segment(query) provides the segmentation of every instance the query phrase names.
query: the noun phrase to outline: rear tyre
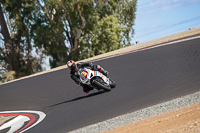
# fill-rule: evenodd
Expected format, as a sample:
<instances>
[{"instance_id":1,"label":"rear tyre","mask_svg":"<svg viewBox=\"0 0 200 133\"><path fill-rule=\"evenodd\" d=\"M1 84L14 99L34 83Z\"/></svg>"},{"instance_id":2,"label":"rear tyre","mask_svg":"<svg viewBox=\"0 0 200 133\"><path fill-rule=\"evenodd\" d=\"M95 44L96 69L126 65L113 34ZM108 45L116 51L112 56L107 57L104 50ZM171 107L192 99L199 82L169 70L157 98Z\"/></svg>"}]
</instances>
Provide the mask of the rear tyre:
<instances>
[{"instance_id":1,"label":"rear tyre","mask_svg":"<svg viewBox=\"0 0 200 133\"><path fill-rule=\"evenodd\" d=\"M93 80L92 83L92 85L100 89L102 89L106 91L111 91L111 88L103 85L99 82L95 80Z\"/></svg>"}]
</instances>

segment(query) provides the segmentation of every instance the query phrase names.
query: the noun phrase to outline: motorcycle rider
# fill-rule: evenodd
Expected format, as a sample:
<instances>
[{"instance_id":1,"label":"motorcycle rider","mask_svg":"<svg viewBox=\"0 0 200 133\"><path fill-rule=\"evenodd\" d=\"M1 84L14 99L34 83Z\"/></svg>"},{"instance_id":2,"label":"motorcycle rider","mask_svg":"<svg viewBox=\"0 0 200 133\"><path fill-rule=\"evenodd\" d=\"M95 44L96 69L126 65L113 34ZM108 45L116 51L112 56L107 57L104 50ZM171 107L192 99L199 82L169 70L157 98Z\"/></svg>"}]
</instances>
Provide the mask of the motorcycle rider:
<instances>
[{"instance_id":1,"label":"motorcycle rider","mask_svg":"<svg viewBox=\"0 0 200 133\"><path fill-rule=\"evenodd\" d=\"M79 69L86 67L87 67L94 71L98 71L105 75L107 78L108 76L108 72L105 70L99 65L94 65L90 62L82 62L76 63L72 60L71 60L67 62L67 65L70 70L71 70L70 73L70 77L74 80L76 84L81 85L83 87L83 91L86 93L87 93L91 90L93 89L93 88L85 84L82 84L81 80L80 79L80 74Z\"/></svg>"}]
</instances>

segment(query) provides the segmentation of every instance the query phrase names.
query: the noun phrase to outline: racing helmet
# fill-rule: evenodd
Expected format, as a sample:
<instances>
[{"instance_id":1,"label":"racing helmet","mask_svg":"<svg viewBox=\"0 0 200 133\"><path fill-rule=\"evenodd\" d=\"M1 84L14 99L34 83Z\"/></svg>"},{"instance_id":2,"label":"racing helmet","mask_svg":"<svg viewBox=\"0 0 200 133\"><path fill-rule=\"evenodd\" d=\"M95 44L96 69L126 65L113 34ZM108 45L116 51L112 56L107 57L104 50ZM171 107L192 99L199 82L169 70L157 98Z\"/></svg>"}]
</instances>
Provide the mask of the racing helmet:
<instances>
[{"instance_id":1,"label":"racing helmet","mask_svg":"<svg viewBox=\"0 0 200 133\"><path fill-rule=\"evenodd\" d=\"M67 64L68 68L70 68L70 70L75 71L77 67L76 63L72 60L68 61Z\"/></svg>"}]
</instances>

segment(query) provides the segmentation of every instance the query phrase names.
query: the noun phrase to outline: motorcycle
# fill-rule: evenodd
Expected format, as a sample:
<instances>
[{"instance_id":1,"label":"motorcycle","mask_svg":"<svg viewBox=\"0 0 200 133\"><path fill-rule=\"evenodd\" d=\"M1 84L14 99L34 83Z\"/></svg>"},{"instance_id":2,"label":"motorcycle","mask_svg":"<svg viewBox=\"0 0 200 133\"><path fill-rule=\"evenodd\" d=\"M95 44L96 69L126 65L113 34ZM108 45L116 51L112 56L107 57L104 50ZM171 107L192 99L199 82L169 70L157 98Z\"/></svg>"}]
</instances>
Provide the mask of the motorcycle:
<instances>
[{"instance_id":1,"label":"motorcycle","mask_svg":"<svg viewBox=\"0 0 200 133\"><path fill-rule=\"evenodd\" d=\"M82 83L87 85L93 88L96 88L98 90L102 90L102 89L106 91L112 91L110 90L116 86L116 83L112 80L104 75L100 72L98 71L94 71L90 69L86 68L82 68L84 69L80 69L80 79Z\"/></svg>"}]
</instances>

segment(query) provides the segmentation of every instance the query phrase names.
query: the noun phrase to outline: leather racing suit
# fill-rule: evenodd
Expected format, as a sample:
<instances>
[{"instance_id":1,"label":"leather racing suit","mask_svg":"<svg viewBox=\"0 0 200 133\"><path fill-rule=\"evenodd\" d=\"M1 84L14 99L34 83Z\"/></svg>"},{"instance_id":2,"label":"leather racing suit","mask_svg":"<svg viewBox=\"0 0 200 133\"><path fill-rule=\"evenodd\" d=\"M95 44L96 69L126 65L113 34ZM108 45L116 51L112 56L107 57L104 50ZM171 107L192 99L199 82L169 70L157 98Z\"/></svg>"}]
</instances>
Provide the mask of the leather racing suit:
<instances>
[{"instance_id":1,"label":"leather racing suit","mask_svg":"<svg viewBox=\"0 0 200 133\"><path fill-rule=\"evenodd\" d=\"M86 68L90 68L92 70L101 72L103 74L108 77L108 72L102 68L102 67L98 65L94 65L90 62L80 62L78 63L77 64L77 69L75 70L70 72L70 77L74 80L76 84L81 85L83 87L83 91L86 93L87 93L91 90L93 89L93 88L85 84L82 84L81 79L80 81L80 76L79 69L86 67Z\"/></svg>"}]
</instances>

